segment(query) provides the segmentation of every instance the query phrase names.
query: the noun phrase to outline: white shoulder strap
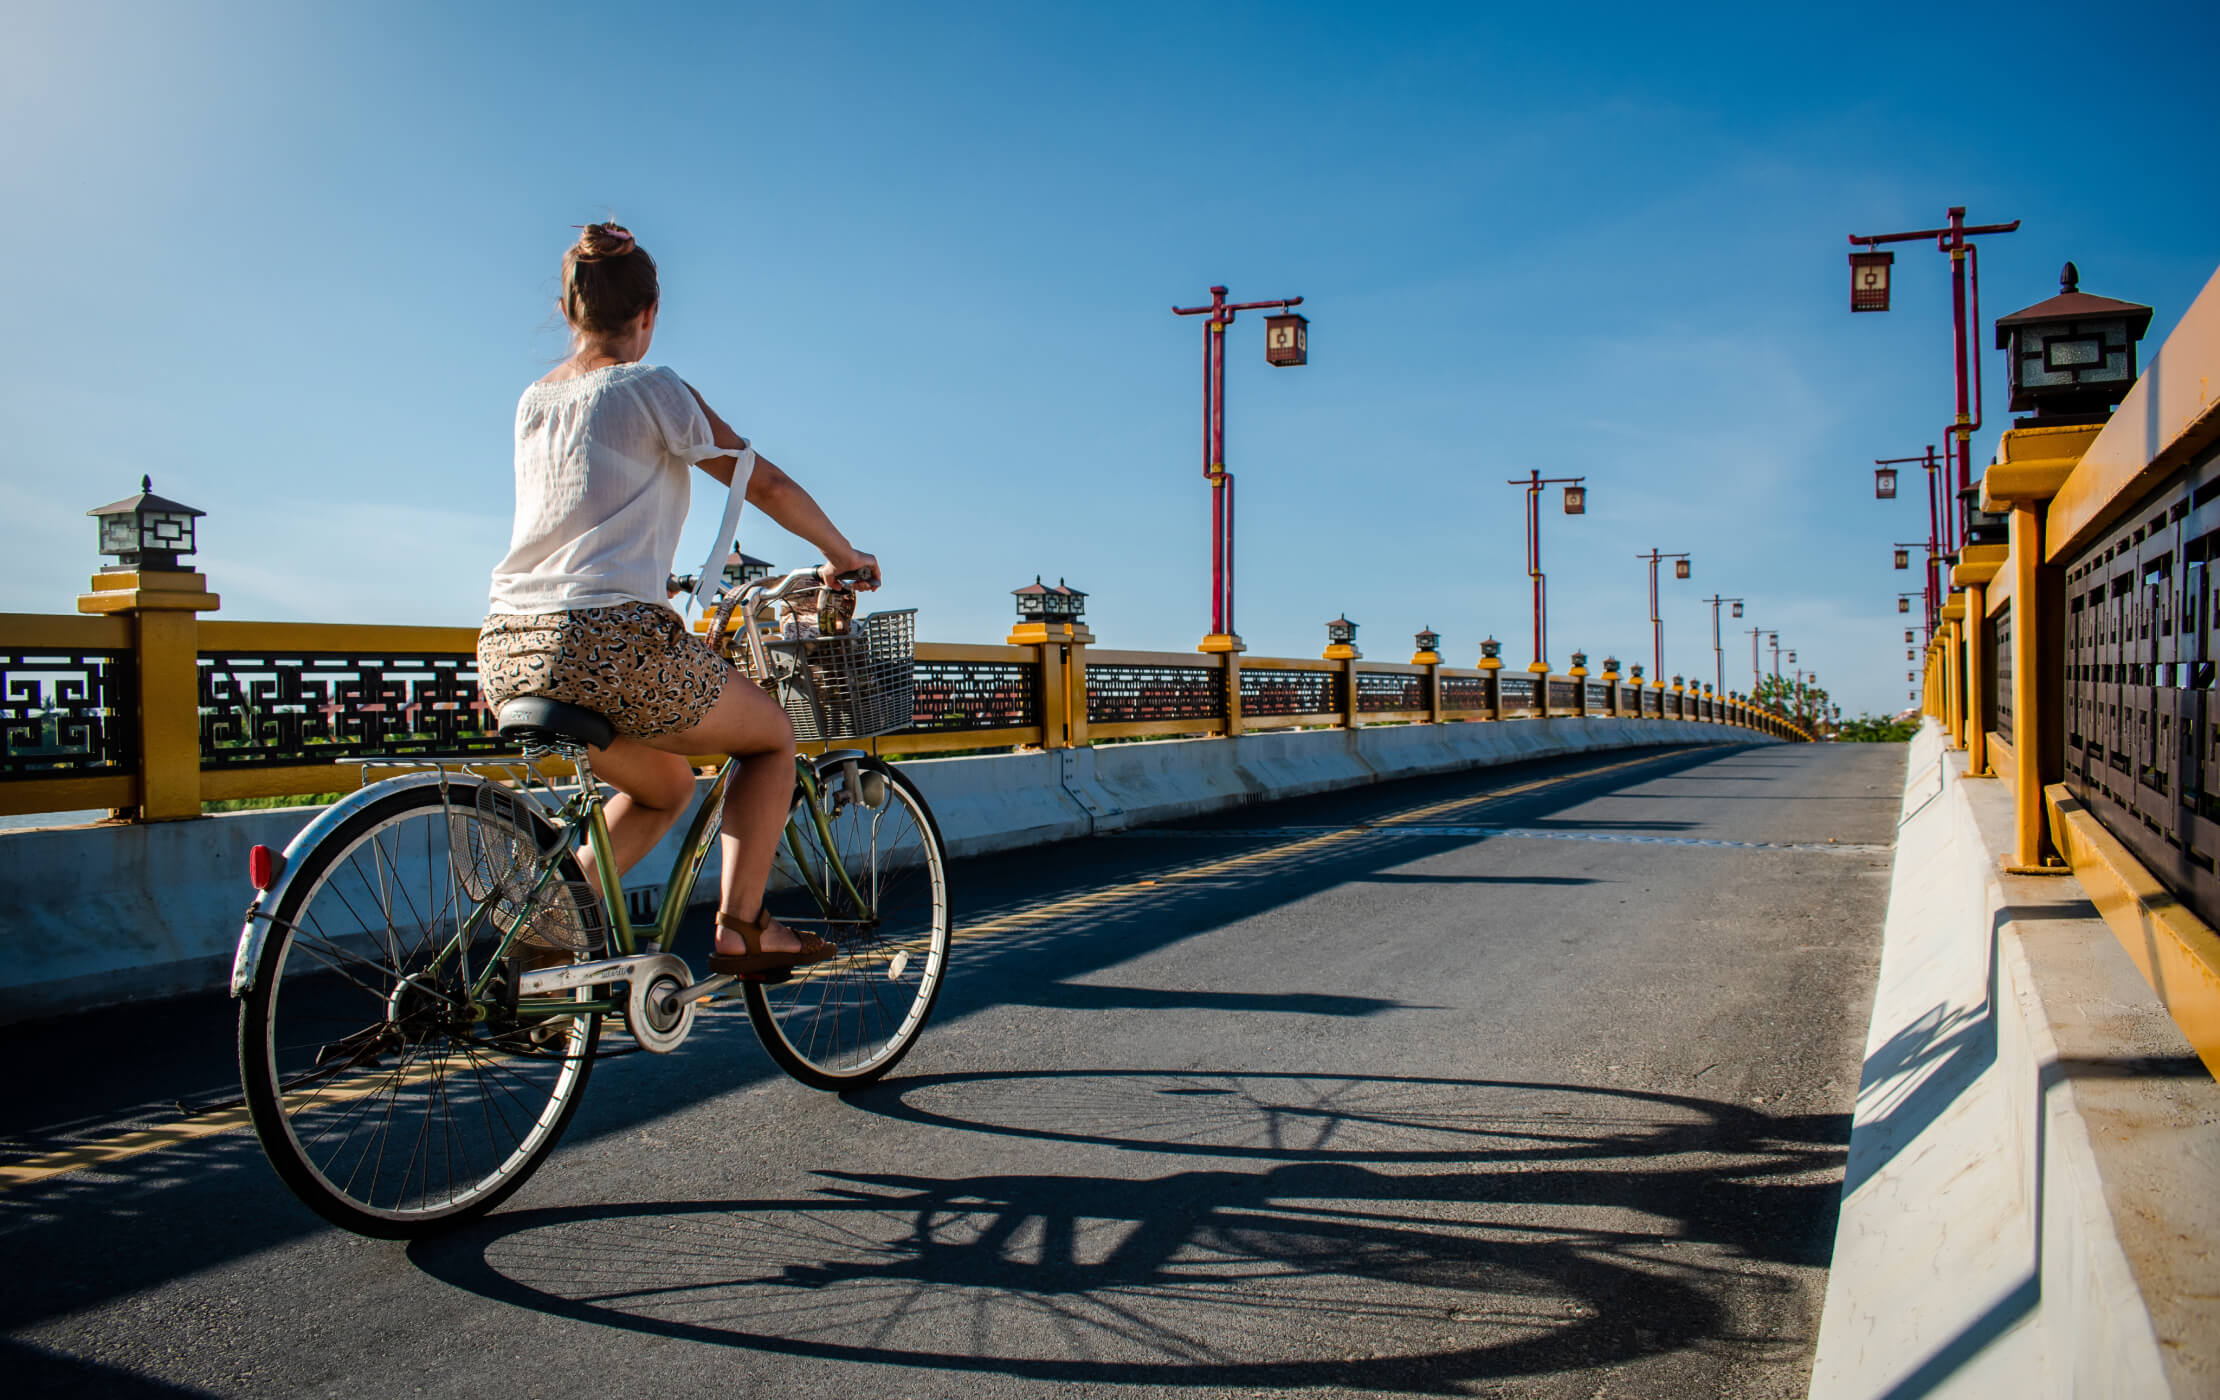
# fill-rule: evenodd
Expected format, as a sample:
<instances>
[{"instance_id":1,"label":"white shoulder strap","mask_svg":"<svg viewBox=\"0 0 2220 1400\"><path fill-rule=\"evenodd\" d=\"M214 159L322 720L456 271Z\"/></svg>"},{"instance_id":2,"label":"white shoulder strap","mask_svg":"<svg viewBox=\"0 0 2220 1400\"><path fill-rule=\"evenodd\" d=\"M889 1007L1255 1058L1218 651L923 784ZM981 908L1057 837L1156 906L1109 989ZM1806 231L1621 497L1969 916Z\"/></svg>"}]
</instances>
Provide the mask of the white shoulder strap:
<instances>
[{"instance_id":1,"label":"white shoulder strap","mask_svg":"<svg viewBox=\"0 0 2220 1400\"><path fill-rule=\"evenodd\" d=\"M745 500L746 491L756 463L756 451L750 446L741 449L737 455L724 509L709 555L698 572L693 596L697 609L706 616L714 604L722 582L721 573L726 555L737 548L736 532Z\"/></svg>"}]
</instances>

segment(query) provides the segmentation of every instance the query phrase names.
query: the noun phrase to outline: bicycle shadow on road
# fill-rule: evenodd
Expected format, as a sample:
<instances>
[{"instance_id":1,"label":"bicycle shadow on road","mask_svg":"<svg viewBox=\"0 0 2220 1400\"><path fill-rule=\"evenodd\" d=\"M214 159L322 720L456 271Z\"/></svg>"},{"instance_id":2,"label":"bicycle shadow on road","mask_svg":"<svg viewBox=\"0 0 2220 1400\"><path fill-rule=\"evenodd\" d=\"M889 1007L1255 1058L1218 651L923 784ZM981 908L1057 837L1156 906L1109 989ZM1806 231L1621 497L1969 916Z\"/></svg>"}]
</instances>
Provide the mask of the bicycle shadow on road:
<instances>
[{"instance_id":1,"label":"bicycle shadow on road","mask_svg":"<svg viewBox=\"0 0 2220 1400\"><path fill-rule=\"evenodd\" d=\"M1792 1360L1807 1344L1829 1240L1846 1123L1837 1115L1778 1117L1728 1102L1584 1086L1406 1077L1111 1070L930 1075L854 1095L851 1102L924 1141L953 1132L1001 1137L994 1174L939 1178L927 1171L818 1173L819 1187L798 1199L681 1201L514 1211L408 1252L429 1275L492 1300L592 1325L779 1358L910 1367L1041 1380L1163 1386L1325 1386L1437 1394L1489 1379L1652 1361L1652 1393L1712 1393L1708 1375L1752 1359ZM1751 1337L1736 1323L1789 1289L1806 1294L1804 1326Z\"/></svg>"}]
</instances>

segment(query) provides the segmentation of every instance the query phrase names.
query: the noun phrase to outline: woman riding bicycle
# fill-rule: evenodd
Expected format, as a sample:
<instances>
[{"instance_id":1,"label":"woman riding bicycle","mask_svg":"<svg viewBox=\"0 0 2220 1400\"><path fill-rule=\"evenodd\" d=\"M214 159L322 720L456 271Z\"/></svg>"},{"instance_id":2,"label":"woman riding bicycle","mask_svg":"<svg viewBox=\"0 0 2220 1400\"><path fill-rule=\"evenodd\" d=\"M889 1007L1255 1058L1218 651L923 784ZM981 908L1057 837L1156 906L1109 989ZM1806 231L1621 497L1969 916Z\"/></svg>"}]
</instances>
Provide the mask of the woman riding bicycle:
<instances>
[{"instance_id":1,"label":"woman riding bicycle","mask_svg":"<svg viewBox=\"0 0 2220 1400\"><path fill-rule=\"evenodd\" d=\"M523 696L542 696L599 712L619 736L592 756L593 771L620 792L608 805L610 843L621 873L647 853L685 810L696 788L687 755L725 753L741 760L722 813L722 871L713 972L761 976L833 956L835 946L811 934L798 934L764 911L764 894L793 793L795 740L789 719L773 696L729 667L669 606L667 583L689 500L692 469L728 486L750 448L674 370L644 365L660 310L656 263L624 227L589 224L562 260L561 310L573 334L570 357L523 393L515 423L516 515L508 554L493 571L489 612L477 644L482 693L490 706ZM877 561L854 548L801 486L759 454L744 485L746 500L823 552L825 583L850 575L866 590L879 585ZM592 854L578 854L590 882Z\"/></svg>"}]
</instances>

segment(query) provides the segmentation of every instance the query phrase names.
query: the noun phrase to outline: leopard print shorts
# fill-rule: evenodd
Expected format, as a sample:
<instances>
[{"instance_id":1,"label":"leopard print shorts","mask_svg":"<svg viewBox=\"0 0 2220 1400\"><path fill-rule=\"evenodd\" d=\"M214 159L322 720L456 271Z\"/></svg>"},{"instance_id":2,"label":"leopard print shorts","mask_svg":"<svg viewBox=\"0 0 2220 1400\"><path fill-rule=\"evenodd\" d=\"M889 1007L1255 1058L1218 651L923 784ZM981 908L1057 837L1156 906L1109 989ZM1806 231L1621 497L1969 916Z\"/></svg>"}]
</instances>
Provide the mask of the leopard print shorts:
<instances>
[{"instance_id":1,"label":"leopard print shorts","mask_svg":"<svg viewBox=\"0 0 2220 1400\"><path fill-rule=\"evenodd\" d=\"M533 615L490 615L482 625L477 650L482 697L492 708L522 696L541 696L587 708L605 716L622 736L645 738L682 732L698 724L718 700L732 671L668 606L635 602L612 606Z\"/></svg>"}]
</instances>

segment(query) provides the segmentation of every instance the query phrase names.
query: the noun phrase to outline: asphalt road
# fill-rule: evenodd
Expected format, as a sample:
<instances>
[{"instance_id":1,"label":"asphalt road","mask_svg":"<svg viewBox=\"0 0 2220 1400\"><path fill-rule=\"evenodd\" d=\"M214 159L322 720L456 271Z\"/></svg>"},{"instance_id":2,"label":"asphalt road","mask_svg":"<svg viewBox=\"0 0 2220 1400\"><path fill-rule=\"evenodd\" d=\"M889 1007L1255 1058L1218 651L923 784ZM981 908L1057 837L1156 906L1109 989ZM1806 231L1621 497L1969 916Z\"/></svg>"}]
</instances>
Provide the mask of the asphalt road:
<instances>
[{"instance_id":1,"label":"asphalt road","mask_svg":"<svg viewBox=\"0 0 2220 1400\"><path fill-rule=\"evenodd\" d=\"M1400 1393L1538 1396L1802 1396L1808 1377L1879 942L1904 749L1896 745L1795 746L1599 755L1381 787L958 865L959 923L993 930L961 943L934 1026L892 1079L844 1101L786 1081L757 1047L742 1011L717 1012L678 1055L604 1063L563 1146L522 1194L485 1223L406 1247L331 1231L282 1190L249 1134L222 1132L0 1191L0 1386L12 1393L503 1396L632 1393L838 1397ZM173 1098L223 1092L231 1077L229 1004L213 999L0 1032L11 1084L0 1104L0 1163L174 1123Z\"/></svg>"}]
</instances>

